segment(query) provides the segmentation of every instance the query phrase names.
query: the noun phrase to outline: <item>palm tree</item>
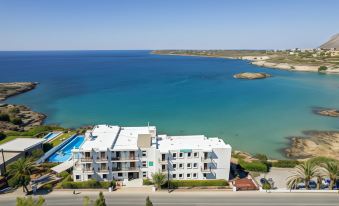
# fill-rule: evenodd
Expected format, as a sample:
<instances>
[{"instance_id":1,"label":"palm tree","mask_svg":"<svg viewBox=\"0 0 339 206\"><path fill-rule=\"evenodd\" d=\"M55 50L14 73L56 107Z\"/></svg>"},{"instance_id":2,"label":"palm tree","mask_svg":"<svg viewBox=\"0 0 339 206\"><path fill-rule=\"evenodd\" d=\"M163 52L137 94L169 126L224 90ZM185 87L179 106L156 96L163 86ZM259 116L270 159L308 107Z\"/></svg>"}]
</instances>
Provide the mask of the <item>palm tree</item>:
<instances>
[{"instance_id":1,"label":"palm tree","mask_svg":"<svg viewBox=\"0 0 339 206\"><path fill-rule=\"evenodd\" d=\"M157 172L153 174L152 173L152 178L153 182L157 189L160 189L162 185L166 183L166 175L162 173L160 172L161 171Z\"/></svg>"},{"instance_id":2,"label":"palm tree","mask_svg":"<svg viewBox=\"0 0 339 206\"><path fill-rule=\"evenodd\" d=\"M295 169L290 177L287 178L287 184L290 189L295 189L298 183L303 182L305 183L305 188L308 189L309 189L309 185L310 181L313 177L317 177L322 175L322 171L320 167L315 165L309 160L301 164L296 166Z\"/></svg>"},{"instance_id":3,"label":"palm tree","mask_svg":"<svg viewBox=\"0 0 339 206\"><path fill-rule=\"evenodd\" d=\"M8 172L11 177L12 175L11 182L12 186L23 186L23 191L27 193L28 193L28 190L27 185L29 184L30 180L30 176L35 168L35 166L31 158L21 158L19 159L8 166Z\"/></svg>"},{"instance_id":4,"label":"palm tree","mask_svg":"<svg viewBox=\"0 0 339 206\"><path fill-rule=\"evenodd\" d=\"M337 162L333 161L328 161L323 164L324 171L325 169L326 176L330 178L330 184L329 189L333 190L334 185L336 181L339 176L339 164Z\"/></svg>"}]
</instances>

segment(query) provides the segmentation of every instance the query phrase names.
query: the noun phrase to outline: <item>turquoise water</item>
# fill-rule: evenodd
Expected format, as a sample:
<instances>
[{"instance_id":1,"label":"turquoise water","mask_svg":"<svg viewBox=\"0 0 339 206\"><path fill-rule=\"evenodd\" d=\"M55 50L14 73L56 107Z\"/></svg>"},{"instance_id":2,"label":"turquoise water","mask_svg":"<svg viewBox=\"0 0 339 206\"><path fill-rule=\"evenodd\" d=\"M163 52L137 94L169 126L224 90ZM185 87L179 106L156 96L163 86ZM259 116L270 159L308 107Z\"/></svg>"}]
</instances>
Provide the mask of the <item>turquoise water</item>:
<instances>
[{"instance_id":1,"label":"turquoise water","mask_svg":"<svg viewBox=\"0 0 339 206\"><path fill-rule=\"evenodd\" d=\"M79 148L79 147L84 141L84 136L78 135L80 136L75 136L72 140L53 154L47 159L47 162L64 162L70 159L72 154L71 150L74 148Z\"/></svg>"},{"instance_id":2,"label":"turquoise water","mask_svg":"<svg viewBox=\"0 0 339 206\"><path fill-rule=\"evenodd\" d=\"M52 132L48 133L46 136L42 137L47 140L49 140L59 135L61 133L59 132Z\"/></svg>"},{"instance_id":3,"label":"turquoise water","mask_svg":"<svg viewBox=\"0 0 339 206\"><path fill-rule=\"evenodd\" d=\"M254 66L245 61L237 60L196 57L164 56L149 54L149 51L59 51L57 52L0 52L0 81L37 81L41 84L33 91L8 99L10 103L26 104L35 110L47 114L46 124L56 123L66 127L75 127L86 125L103 123L130 126L147 125L147 121L157 126L158 132L175 135L186 134L204 134L208 136L219 136L235 148L255 153L265 153L273 157L282 158L281 149L287 146L289 136L300 135L306 130L339 130L339 119L319 116L312 113L312 107L328 107L339 108L339 76L313 73L292 72L262 68ZM257 80L241 80L232 78L234 74L247 71L272 73L272 78Z\"/></svg>"}]
</instances>

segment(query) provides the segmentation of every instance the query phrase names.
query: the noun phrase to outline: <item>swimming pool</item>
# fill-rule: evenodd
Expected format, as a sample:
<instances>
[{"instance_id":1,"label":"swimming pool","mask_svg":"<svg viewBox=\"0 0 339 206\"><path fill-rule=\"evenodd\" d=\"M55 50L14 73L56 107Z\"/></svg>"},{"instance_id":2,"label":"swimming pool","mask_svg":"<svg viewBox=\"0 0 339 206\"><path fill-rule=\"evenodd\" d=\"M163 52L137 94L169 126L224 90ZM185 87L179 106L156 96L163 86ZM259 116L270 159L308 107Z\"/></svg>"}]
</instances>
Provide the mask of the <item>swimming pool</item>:
<instances>
[{"instance_id":1,"label":"swimming pool","mask_svg":"<svg viewBox=\"0 0 339 206\"><path fill-rule=\"evenodd\" d=\"M81 135L77 135L79 136L74 136L71 141L62 147L53 154L47 159L47 162L64 162L70 159L72 154L71 150L74 148L79 148L79 146L83 143L85 138Z\"/></svg>"},{"instance_id":2,"label":"swimming pool","mask_svg":"<svg viewBox=\"0 0 339 206\"><path fill-rule=\"evenodd\" d=\"M47 141L52 139L62 133L60 132L51 132L49 133L43 137L46 141Z\"/></svg>"}]
</instances>

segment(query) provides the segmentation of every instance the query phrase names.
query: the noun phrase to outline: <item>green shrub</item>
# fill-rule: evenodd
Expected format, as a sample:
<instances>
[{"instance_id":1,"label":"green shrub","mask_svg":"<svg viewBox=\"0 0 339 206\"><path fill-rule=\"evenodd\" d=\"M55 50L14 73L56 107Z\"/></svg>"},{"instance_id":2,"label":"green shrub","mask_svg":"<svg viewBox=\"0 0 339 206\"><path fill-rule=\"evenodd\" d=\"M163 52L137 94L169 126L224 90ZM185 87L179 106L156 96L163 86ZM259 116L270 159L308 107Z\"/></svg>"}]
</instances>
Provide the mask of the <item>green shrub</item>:
<instances>
[{"instance_id":1,"label":"green shrub","mask_svg":"<svg viewBox=\"0 0 339 206\"><path fill-rule=\"evenodd\" d=\"M51 191L53 188L52 184L48 183L49 184L46 184L39 188L41 189Z\"/></svg>"},{"instance_id":2,"label":"green shrub","mask_svg":"<svg viewBox=\"0 0 339 206\"><path fill-rule=\"evenodd\" d=\"M254 158L255 158L262 161L267 161L268 159L266 155L264 154L258 154L260 153L256 154L255 153Z\"/></svg>"},{"instance_id":3,"label":"green shrub","mask_svg":"<svg viewBox=\"0 0 339 206\"><path fill-rule=\"evenodd\" d=\"M277 160L279 161L272 162L272 166L274 167L287 168L293 168L299 164L300 164L300 162L296 160Z\"/></svg>"},{"instance_id":4,"label":"green shrub","mask_svg":"<svg viewBox=\"0 0 339 206\"><path fill-rule=\"evenodd\" d=\"M116 181L114 180L113 179L110 183L110 188L111 186L114 190L116 187Z\"/></svg>"},{"instance_id":5,"label":"green shrub","mask_svg":"<svg viewBox=\"0 0 339 206\"><path fill-rule=\"evenodd\" d=\"M53 148L53 144L51 143L44 143L43 146L43 151L46 152Z\"/></svg>"},{"instance_id":6,"label":"green shrub","mask_svg":"<svg viewBox=\"0 0 339 206\"><path fill-rule=\"evenodd\" d=\"M11 119L11 122L16 125L21 125L23 123L21 119L19 118L15 118Z\"/></svg>"},{"instance_id":7,"label":"green shrub","mask_svg":"<svg viewBox=\"0 0 339 206\"><path fill-rule=\"evenodd\" d=\"M266 190L270 190L271 189L271 185L270 184L266 182L266 184L265 182L262 186L262 189Z\"/></svg>"},{"instance_id":8,"label":"green shrub","mask_svg":"<svg viewBox=\"0 0 339 206\"><path fill-rule=\"evenodd\" d=\"M21 111L17 108L11 108L9 111L9 112L15 114L17 114Z\"/></svg>"},{"instance_id":9,"label":"green shrub","mask_svg":"<svg viewBox=\"0 0 339 206\"><path fill-rule=\"evenodd\" d=\"M325 66L321 66L318 68L318 72L326 71L328 68Z\"/></svg>"},{"instance_id":10,"label":"green shrub","mask_svg":"<svg viewBox=\"0 0 339 206\"><path fill-rule=\"evenodd\" d=\"M0 114L0 121L4 121L9 122L10 120L10 118L8 114Z\"/></svg>"},{"instance_id":11,"label":"green shrub","mask_svg":"<svg viewBox=\"0 0 339 206\"><path fill-rule=\"evenodd\" d=\"M244 160L240 159L239 162L240 166L246 170L248 171L263 172L268 172L268 168L270 167L266 166L268 165L260 161L246 162Z\"/></svg>"},{"instance_id":12,"label":"green shrub","mask_svg":"<svg viewBox=\"0 0 339 206\"><path fill-rule=\"evenodd\" d=\"M2 132L0 130L0 140L2 140L6 138L6 135Z\"/></svg>"},{"instance_id":13,"label":"green shrub","mask_svg":"<svg viewBox=\"0 0 339 206\"><path fill-rule=\"evenodd\" d=\"M64 179L70 175L67 171L62 171L61 173L57 174L57 176L62 178L63 179Z\"/></svg>"},{"instance_id":14,"label":"green shrub","mask_svg":"<svg viewBox=\"0 0 339 206\"><path fill-rule=\"evenodd\" d=\"M215 186L220 187L229 186L229 184L226 180L220 179L217 180L170 180L170 186L171 188L188 187L198 187ZM164 184L164 187L167 187L168 183Z\"/></svg>"},{"instance_id":15,"label":"green shrub","mask_svg":"<svg viewBox=\"0 0 339 206\"><path fill-rule=\"evenodd\" d=\"M37 150L33 150L32 153L32 157L35 159L37 159L44 155L44 153L42 149L35 149Z\"/></svg>"},{"instance_id":16,"label":"green shrub","mask_svg":"<svg viewBox=\"0 0 339 206\"><path fill-rule=\"evenodd\" d=\"M143 179L143 185L153 185L154 183L149 179Z\"/></svg>"},{"instance_id":17,"label":"green shrub","mask_svg":"<svg viewBox=\"0 0 339 206\"><path fill-rule=\"evenodd\" d=\"M61 186L62 188L67 189L85 189L100 188L104 188L106 189L110 187L112 183L113 182L100 182L96 180L91 179L91 180L79 182L68 181L62 181ZM64 179L66 180L68 178Z\"/></svg>"}]
</instances>

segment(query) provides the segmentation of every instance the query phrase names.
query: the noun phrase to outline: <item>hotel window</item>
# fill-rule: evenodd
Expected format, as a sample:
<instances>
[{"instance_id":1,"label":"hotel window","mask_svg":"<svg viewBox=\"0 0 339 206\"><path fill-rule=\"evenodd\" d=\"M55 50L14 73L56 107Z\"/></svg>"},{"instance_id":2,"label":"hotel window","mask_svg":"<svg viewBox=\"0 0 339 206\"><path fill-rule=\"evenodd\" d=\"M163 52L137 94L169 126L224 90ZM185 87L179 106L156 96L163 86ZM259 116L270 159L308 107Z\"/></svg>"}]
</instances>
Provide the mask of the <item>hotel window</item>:
<instances>
[{"instance_id":1,"label":"hotel window","mask_svg":"<svg viewBox=\"0 0 339 206\"><path fill-rule=\"evenodd\" d=\"M176 178L176 174L172 174L172 178L176 179L174 178Z\"/></svg>"},{"instance_id":2,"label":"hotel window","mask_svg":"<svg viewBox=\"0 0 339 206\"><path fill-rule=\"evenodd\" d=\"M76 175L76 180L79 180L80 179L80 175Z\"/></svg>"},{"instance_id":3,"label":"hotel window","mask_svg":"<svg viewBox=\"0 0 339 206\"><path fill-rule=\"evenodd\" d=\"M191 158L192 157L192 153L190 152L188 152L187 155L188 158Z\"/></svg>"},{"instance_id":4,"label":"hotel window","mask_svg":"<svg viewBox=\"0 0 339 206\"><path fill-rule=\"evenodd\" d=\"M162 161L165 161L166 159L166 154L162 154Z\"/></svg>"},{"instance_id":5,"label":"hotel window","mask_svg":"<svg viewBox=\"0 0 339 206\"><path fill-rule=\"evenodd\" d=\"M205 174L204 172L203 177L206 178L207 176L206 172Z\"/></svg>"},{"instance_id":6,"label":"hotel window","mask_svg":"<svg viewBox=\"0 0 339 206\"><path fill-rule=\"evenodd\" d=\"M178 174L178 175L181 180L183 178L183 174L181 173Z\"/></svg>"},{"instance_id":7,"label":"hotel window","mask_svg":"<svg viewBox=\"0 0 339 206\"><path fill-rule=\"evenodd\" d=\"M197 178L197 173L193 173L193 178Z\"/></svg>"},{"instance_id":8,"label":"hotel window","mask_svg":"<svg viewBox=\"0 0 339 206\"><path fill-rule=\"evenodd\" d=\"M142 157L147 157L147 151L143 150L142 153Z\"/></svg>"},{"instance_id":9,"label":"hotel window","mask_svg":"<svg viewBox=\"0 0 339 206\"><path fill-rule=\"evenodd\" d=\"M162 165L162 171L165 171L166 169L166 165Z\"/></svg>"},{"instance_id":10,"label":"hotel window","mask_svg":"<svg viewBox=\"0 0 339 206\"><path fill-rule=\"evenodd\" d=\"M193 163L193 168L196 168L194 169L198 168L198 163Z\"/></svg>"},{"instance_id":11,"label":"hotel window","mask_svg":"<svg viewBox=\"0 0 339 206\"><path fill-rule=\"evenodd\" d=\"M107 179L107 174L103 174L102 177L103 179Z\"/></svg>"},{"instance_id":12,"label":"hotel window","mask_svg":"<svg viewBox=\"0 0 339 206\"><path fill-rule=\"evenodd\" d=\"M187 163L187 168L190 169L192 168L192 164L191 163Z\"/></svg>"},{"instance_id":13,"label":"hotel window","mask_svg":"<svg viewBox=\"0 0 339 206\"><path fill-rule=\"evenodd\" d=\"M143 178L147 178L147 172L145 171L143 171L142 176L143 174Z\"/></svg>"},{"instance_id":14,"label":"hotel window","mask_svg":"<svg viewBox=\"0 0 339 206\"><path fill-rule=\"evenodd\" d=\"M186 175L189 180L191 178L191 174L189 173L186 174Z\"/></svg>"},{"instance_id":15,"label":"hotel window","mask_svg":"<svg viewBox=\"0 0 339 206\"><path fill-rule=\"evenodd\" d=\"M179 163L179 168L181 169L185 168L184 167L183 163Z\"/></svg>"},{"instance_id":16,"label":"hotel window","mask_svg":"<svg viewBox=\"0 0 339 206\"><path fill-rule=\"evenodd\" d=\"M177 157L177 153L172 153L173 158L175 159Z\"/></svg>"},{"instance_id":17,"label":"hotel window","mask_svg":"<svg viewBox=\"0 0 339 206\"><path fill-rule=\"evenodd\" d=\"M181 151L179 154L179 158L183 158L183 153Z\"/></svg>"},{"instance_id":18,"label":"hotel window","mask_svg":"<svg viewBox=\"0 0 339 206\"><path fill-rule=\"evenodd\" d=\"M142 161L142 167L146 168L147 166L147 161Z\"/></svg>"},{"instance_id":19,"label":"hotel window","mask_svg":"<svg viewBox=\"0 0 339 206\"><path fill-rule=\"evenodd\" d=\"M86 178L91 179L92 177L92 175L88 175L88 177Z\"/></svg>"},{"instance_id":20,"label":"hotel window","mask_svg":"<svg viewBox=\"0 0 339 206\"><path fill-rule=\"evenodd\" d=\"M174 162L173 167L173 169L176 169L177 166Z\"/></svg>"},{"instance_id":21,"label":"hotel window","mask_svg":"<svg viewBox=\"0 0 339 206\"><path fill-rule=\"evenodd\" d=\"M123 175L123 173L118 173L118 177L122 177Z\"/></svg>"},{"instance_id":22,"label":"hotel window","mask_svg":"<svg viewBox=\"0 0 339 206\"><path fill-rule=\"evenodd\" d=\"M198 158L199 157L198 152L194 152L194 154L193 154L195 158Z\"/></svg>"}]
</instances>

